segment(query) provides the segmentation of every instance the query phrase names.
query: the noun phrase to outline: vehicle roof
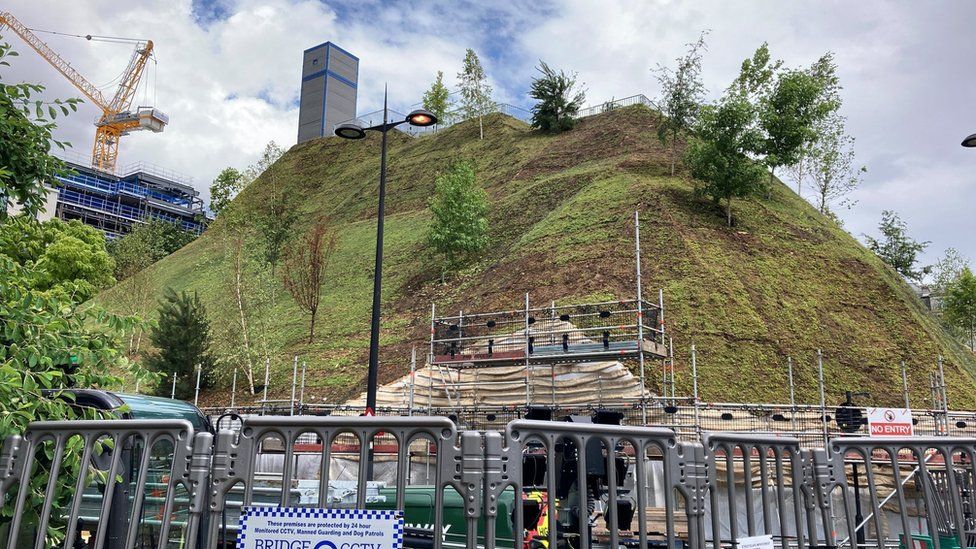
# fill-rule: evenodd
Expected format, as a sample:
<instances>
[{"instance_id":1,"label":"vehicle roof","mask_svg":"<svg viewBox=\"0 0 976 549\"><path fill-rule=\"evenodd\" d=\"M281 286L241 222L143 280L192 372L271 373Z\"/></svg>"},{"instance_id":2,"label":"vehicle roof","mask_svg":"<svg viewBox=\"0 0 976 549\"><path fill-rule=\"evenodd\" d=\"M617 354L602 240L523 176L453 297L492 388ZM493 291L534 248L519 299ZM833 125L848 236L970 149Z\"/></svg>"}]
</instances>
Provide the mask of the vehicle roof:
<instances>
[{"instance_id":1,"label":"vehicle roof","mask_svg":"<svg viewBox=\"0 0 976 549\"><path fill-rule=\"evenodd\" d=\"M209 421L196 406L183 401L166 398L139 394L117 393L110 393L117 397L129 407L132 419L185 419L191 423L195 429L205 431L212 431Z\"/></svg>"}]
</instances>

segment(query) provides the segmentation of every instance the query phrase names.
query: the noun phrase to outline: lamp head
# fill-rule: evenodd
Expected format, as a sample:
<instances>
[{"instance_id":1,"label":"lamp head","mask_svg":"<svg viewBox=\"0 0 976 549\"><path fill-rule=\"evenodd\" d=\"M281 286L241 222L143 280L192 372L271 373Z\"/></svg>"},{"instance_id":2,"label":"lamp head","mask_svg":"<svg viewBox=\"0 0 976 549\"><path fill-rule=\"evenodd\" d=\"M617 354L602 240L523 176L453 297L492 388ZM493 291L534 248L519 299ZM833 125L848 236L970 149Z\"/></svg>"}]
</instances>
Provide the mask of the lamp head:
<instances>
[{"instance_id":1,"label":"lamp head","mask_svg":"<svg viewBox=\"0 0 976 549\"><path fill-rule=\"evenodd\" d=\"M966 138L962 141L962 146L972 148L976 148L976 134L972 134Z\"/></svg>"},{"instance_id":2,"label":"lamp head","mask_svg":"<svg viewBox=\"0 0 976 549\"><path fill-rule=\"evenodd\" d=\"M417 109L407 115L406 120L409 124L419 127L428 127L437 123L437 119L434 114L424 109Z\"/></svg>"},{"instance_id":3,"label":"lamp head","mask_svg":"<svg viewBox=\"0 0 976 549\"><path fill-rule=\"evenodd\" d=\"M335 126L334 130L334 134L342 138L355 140L364 138L366 135L365 130L358 124L354 122L347 122Z\"/></svg>"}]
</instances>

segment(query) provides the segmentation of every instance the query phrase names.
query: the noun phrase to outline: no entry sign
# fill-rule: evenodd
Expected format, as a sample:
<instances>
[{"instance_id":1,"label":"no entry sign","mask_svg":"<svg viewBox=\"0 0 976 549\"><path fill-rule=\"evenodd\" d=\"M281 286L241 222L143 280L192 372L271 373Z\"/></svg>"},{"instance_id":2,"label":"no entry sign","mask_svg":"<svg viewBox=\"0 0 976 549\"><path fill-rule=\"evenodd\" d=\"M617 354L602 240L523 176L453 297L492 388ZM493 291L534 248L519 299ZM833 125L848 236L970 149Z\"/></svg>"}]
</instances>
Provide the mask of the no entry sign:
<instances>
[{"instance_id":1,"label":"no entry sign","mask_svg":"<svg viewBox=\"0 0 976 549\"><path fill-rule=\"evenodd\" d=\"M911 410L898 408L868 408L867 413L869 432L870 436L875 437L906 437L914 435L913 423Z\"/></svg>"}]
</instances>

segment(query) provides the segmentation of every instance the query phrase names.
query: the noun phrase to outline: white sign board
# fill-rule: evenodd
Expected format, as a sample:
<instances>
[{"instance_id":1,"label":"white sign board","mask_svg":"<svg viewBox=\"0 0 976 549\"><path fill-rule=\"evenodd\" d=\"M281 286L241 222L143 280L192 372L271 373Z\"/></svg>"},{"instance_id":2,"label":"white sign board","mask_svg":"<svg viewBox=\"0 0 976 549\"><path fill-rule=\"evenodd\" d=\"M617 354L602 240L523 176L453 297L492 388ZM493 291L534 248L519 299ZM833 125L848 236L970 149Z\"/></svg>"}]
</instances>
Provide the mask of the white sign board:
<instances>
[{"instance_id":1,"label":"white sign board","mask_svg":"<svg viewBox=\"0 0 976 549\"><path fill-rule=\"evenodd\" d=\"M404 524L402 511L380 511L349 509L330 509L287 507L246 507L241 515L237 549L402 549Z\"/></svg>"},{"instance_id":2,"label":"white sign board","mask_svg":"<svg viewBox=\"0 0 976 549\"><path fill-rule=\"evenodd\" d=\"M869 433L870 437L903 437L914 436L914 431L913 420L911 410L898 408L867 408L867 414Z\"/></svg>"},{"instance_id":3,"label":"white sign board","mask_svg":"<svg viewBox=\"0 0 976 549\"><path fill-rule=\"evenodd\" d=\"M738 549L774 549L774 543L771 535L758 535L760 536L742 537L738 539Z\"/></svg>"}]
</instances>

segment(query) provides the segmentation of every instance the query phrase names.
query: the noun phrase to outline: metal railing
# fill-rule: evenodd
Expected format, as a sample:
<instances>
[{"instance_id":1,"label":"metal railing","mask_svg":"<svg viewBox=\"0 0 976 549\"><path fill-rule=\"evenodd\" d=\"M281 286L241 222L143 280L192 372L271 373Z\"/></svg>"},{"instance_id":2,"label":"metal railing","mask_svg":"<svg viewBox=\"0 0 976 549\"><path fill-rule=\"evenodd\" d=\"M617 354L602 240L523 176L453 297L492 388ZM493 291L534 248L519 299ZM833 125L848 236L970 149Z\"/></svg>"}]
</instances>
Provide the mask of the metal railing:
<instances>
[{"instance_id":1,"label":"metal railing","mask_svg":"<svg viewBox=\"0 0 976 549\"><path fill-rule=\"evenodd\" d=\"M24 435L8 437L0 453L0 501L6 510L0 537L7 548L85 545L96 549L174 546L216 548L232 544L238 529L227 525L228 511L240 516L256 506L393 510L414 526L407 531L405 547L558 547L686 547L694 549L737 548L748 538L767 535L782 549L824 547L972 547L976 541L974 480L976 437L841 438L807 451L796 438L737 433L706 433L700 442L682 442L672 429L601 424L598 417L576 417L569 421L515 420L502 431L460 431L448 417L243 417L238 429L196 434L188 422L113 420L32 423ZM322 442L317 448L302 448L308 436Z\"/></svg>"},{"instance_id":2,"label":"metal railing","mask_svg":"<svg viewBox=\"0 0 976 549\"><path fill-rule=\"evenodd\" d=\"M457 367L495 366L506 363L577 362L634 357L641 353L665 356L663 314L660 304L646 301L629 300L573 305L551 305L547 307L530 307L526 297L526 307L520 310L480 313L461 313L451 316L431 316L430 364Z\"/></svg>"},{"instance_id":3,"label":"metal railing","mask_svg":"<svg viewBox=\"0 0 976 549\"><path fill-rule=\"evenodd\" d=\"M414 137L431 134L450 127L467 119L461 109L455 109L445 114L444 119L438 121L437 125L426 127L418 127L407 124L395 127L395 129L409 136ZM527 123L531 122L532 112L517 106L505 103L495 103L491 112L485 114L502 113ZM348 120L341 123L355 122L365 127L380 125L383 121L383 110L378 110L362 114L353 119ZM388 120L402 120L406 118L406 114L396 110L388 109Z\"/></svg>"},{"instance_id":4,"label":"metal railing","mask_svg":"<svg viewBox=\"0 0 976 549\"><path fill-rule=\"evenodd\" d=\"M654 102L643 94L639 94L633 96L604 102L600 104L581 109L577 114L577 118L582 118L611 111L620 108L640 104L655 110L660 110Z\"/></svg>"}]
</instances>

